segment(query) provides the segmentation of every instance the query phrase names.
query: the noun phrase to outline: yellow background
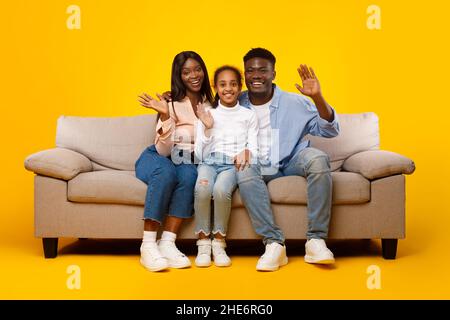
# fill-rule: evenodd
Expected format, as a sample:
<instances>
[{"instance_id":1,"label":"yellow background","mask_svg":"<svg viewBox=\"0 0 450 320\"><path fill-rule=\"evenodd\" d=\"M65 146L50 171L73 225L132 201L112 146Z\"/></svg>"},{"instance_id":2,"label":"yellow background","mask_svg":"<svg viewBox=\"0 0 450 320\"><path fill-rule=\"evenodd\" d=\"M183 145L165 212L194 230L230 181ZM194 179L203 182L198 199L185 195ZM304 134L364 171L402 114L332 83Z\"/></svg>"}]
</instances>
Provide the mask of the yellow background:
<instances>
[{"instance_id":1,"label":"yellow background","mask_svg":"<svg viewBox=\"0 0 450 320\"><path fill-rule=\"evenodd\" d=\"M1 148L0 257L0 298L61 298L232 299L429 298L450 298L450 279L448 267L450 260L449 159L449 104L446 96L449 70L448 27L449 5L444 1L305 1L301 0L253 1L157 1L57 0L25 1L2 1L0 13L1 52L0 57ZM183 50L195 50L205 59L210 75L220 64L233 64L242 68L242 57L251 48L258 46L269 48L278 58L276 83L286 90L295 92L294 83L300 81L295 69L301 62L313 66L320 80L325 97L340 113L376 112L380 118L381 148L397 152L414 159L417 171L407 178L407 239L399 241L398 260L386 261L378 254L379 244L375 240L367 250L356 249L356 254L349 249L354 243L336 243L336 268L324 269L302 263L301 246L288 252L292 263L275 273L258 273L253 269L263 248L258 244L253 255L235 257L233 267L226 269L219 268L178 270L157 274L145 271L139 264L136 249L130 254L108 251L105 246L81 255L76 249L53 260L43 260L40 240L33 238L33 174L24 170L23 161L28 154L55 146L56 119L61 115L96 116L127 116L147 113L135 100L143 90L152 94L170 89L170 70L173 56ZM381 7L382 30L368 30L366 9L372 3ZM366 269L369 265L378 265L381 269L382 290L368 290ZM68 290L66 267L79 264L82 273L81 290ZM81 30L68 30L66 9L71 3L81 7ZM73 244L74 239L62 239L60 247ZM122 242L114 242L113 246L120 247Z\"/></svg>"}]
</instances>

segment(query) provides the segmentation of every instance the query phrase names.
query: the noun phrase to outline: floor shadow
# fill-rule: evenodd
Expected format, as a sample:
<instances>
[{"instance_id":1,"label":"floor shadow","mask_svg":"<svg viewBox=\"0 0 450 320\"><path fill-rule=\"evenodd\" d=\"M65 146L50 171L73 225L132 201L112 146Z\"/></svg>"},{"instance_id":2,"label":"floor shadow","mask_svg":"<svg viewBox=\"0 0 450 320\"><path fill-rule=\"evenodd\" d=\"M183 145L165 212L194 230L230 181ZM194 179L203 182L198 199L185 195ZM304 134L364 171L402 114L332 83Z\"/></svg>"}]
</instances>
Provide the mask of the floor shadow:
<instances>
[{"instance_id":1,"label":"floor shadow","mask_svg":"<svg viewBox=\"0 0 450 320\"><path fill-rule=\"evenodd\" d=\"M91 255L139 255L141 240L137 239L84 239L71 242L64 245L61 242L59 254L64 255L74 254ZM336 257L366 257L381 256L381 245L380 240L372 240L364 239L362 240L331 240L327 241L327 245L333 252ZM227 251L229 255L238 256L259 256L263 254L265 249L264 246L260 240L227 240ZM287 240L286 243L288 256L305 256L305 240ZM197 253L196 240L177 240L177 246L182 252L190 256L195 256Z\"/></svg>"},{"instance_id":2,"label":"floor shadow","mask_svg":"<svg viewBox=\"0 0 450 320\"><path fill-rule=\"evenodd\" d=\"M381 256L381 244L379 244L380 240L373 240L363 239L361 240L328 240L327 245L336 257L340 257ZM240 255L244 256L247 255L252 256L264 254L264 247L260 241L254 240L250 240L238 241L227 241L228 246L227 250L231 254L239 256ZM292 257L299 256L303 257L305 254L305 246L306 240L286 240L287 255Z\"/></svg>"},{"instance_id":3,"label":"floor shadow","mask_svg":"<svg viewBox=\"0 0 450 320\"><path fill-rule=\"evenodd\" d=\"M79 254L86 255L99 255L103 254L108 255L139 255L140 244L142 240L136 239L83 239L81 240L76 240L72 242L65 245L60 245L59 255Z\"/></svg>"}]
</instances>

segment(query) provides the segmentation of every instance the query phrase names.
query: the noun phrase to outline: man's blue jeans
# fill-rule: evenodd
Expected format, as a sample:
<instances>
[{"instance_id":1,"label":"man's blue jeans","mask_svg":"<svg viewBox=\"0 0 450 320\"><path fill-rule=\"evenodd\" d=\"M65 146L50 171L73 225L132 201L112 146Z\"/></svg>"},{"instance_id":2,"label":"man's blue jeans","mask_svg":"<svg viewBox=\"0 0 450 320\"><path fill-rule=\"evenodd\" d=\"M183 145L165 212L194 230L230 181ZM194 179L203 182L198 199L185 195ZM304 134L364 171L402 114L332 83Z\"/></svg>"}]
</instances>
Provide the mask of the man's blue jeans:
<instances>
[{"instance_id":1,"label":"man's blue jeans","mask_svg":"<svg viewBox=\"0 0 450 320\"><path fill-rule=\"evenodd\" d=\"M273 242L284 243L284 237L282 231L275 223L271 206L270 198L266 184L273 179L284 176L304 176L307 180L307 195L308 230L306 235L307 239L326 239L328 235L328 231L331 211L332 189L332 182L331 173L328 155L318 149L312 148L305 148L295 155L286 166L276 174L267 176L261 175L261 167L258 165L251 166L243 171L237 172L237 177L241 198L249 213L255 232L262 236L265 244Z\"/></svg>"},{"instance_id":2,"label":"man's blue jeans","mask_svg":"<svg viewBox=\"0 0 450 320\"><path fill-rule=\"evenodd\" d=\"M194 188L197 177L197 169L195 165L187 163L175 164L170 158L159 155L154 145L152 145L144 150L135 165L136 173L136 177L148 185L144 211L144 219L150 219L161 223L166 215L169 215L181 218L189 218L193 215Z\"/></svg>"}]
</instances>

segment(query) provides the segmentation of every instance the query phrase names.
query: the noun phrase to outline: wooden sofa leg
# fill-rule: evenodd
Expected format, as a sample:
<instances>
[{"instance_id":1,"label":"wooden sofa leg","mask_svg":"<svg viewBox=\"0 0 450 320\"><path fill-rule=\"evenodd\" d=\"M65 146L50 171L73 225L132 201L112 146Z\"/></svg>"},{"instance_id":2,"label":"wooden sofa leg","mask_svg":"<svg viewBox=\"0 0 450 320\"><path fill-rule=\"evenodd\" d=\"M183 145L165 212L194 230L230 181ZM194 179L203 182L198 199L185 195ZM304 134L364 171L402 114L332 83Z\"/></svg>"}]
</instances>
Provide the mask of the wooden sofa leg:
<instances>
[{"instance_id":1,"label":"wooden sofa leg","mask_svg":"<svg viewBox=\"0 0 450 320\"><path fill-rule=\"evenodd\" d=\"M382 254L384 259L388 259L391 260L396 258L397 247L398 239L382 239Z\"/></svg>"},{"instance_id":2,"label":"wooden sofa leg","mask_svg":"<svg viewBox=\"0 0 450 320\"><path fill-rule=\"evenodd\" d=\"M43 241L43 245L44 255L46 259L52 258L56 258L58 249L58 238L43 238L42 241Z\"/></svg>"}]
</instances>

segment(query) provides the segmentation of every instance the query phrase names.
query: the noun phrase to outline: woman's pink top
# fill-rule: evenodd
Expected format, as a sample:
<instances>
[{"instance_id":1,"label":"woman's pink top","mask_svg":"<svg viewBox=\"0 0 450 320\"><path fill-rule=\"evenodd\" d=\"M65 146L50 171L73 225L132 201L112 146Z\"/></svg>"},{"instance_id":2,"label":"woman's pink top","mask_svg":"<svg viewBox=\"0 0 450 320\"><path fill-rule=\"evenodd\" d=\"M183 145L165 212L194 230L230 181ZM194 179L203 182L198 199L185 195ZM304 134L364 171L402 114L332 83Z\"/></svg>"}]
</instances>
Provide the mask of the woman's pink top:
<instances>
[{"instance_id":1,"label":"woman's pink top","mask_svg":"<svg viewBox=\"0 0 450 320\"><path fill-rule=\"evenodd\" d=\"M192 152L194 151L195 133L198 119L193 109L189 98L187 96L181 101L173 103L173 108L171 102L169 102L170 118L165 121L159 120L157 125L155 143L156 148L159 154L165 156L169 156L173 147L176 145L178 148Z\"/></svg>"}]
</instances>

